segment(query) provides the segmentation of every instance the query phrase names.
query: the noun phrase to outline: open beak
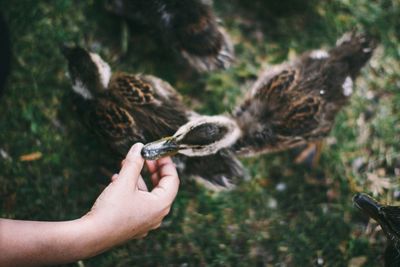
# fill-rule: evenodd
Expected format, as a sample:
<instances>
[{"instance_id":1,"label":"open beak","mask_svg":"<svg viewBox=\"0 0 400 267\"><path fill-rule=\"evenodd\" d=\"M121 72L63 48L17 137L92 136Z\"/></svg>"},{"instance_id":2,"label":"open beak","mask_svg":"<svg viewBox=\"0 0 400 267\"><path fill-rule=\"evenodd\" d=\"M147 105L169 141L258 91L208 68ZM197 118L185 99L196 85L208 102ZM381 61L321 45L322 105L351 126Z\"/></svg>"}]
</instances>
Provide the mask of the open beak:
<instances>
[{"instance_id":1,"label":"open beak","mask_svg":"<svg viewBox=\"0 0 400 267\"><path fill-rule=\"evenodd\" d=\"M381 207L381 205L367 195L358 193L353 197L353 201L357 207L365 213L370 217L376 220L380 219L379 218L379 214Z\"/></svg>"},{"instance_id":2,"label":"open beak","mask_svg":"<svg viewBox=\"0 0 400 267\"><path fill-rule=\"evenodd\" d=\"M155 160L163 157L170 156L177 154L179 150L179 146L176 141L174 137L168 137L146 144L143 148L141 152L141 153L143 157L144 158L148 160Z\"/></svg>"}]
</instances>

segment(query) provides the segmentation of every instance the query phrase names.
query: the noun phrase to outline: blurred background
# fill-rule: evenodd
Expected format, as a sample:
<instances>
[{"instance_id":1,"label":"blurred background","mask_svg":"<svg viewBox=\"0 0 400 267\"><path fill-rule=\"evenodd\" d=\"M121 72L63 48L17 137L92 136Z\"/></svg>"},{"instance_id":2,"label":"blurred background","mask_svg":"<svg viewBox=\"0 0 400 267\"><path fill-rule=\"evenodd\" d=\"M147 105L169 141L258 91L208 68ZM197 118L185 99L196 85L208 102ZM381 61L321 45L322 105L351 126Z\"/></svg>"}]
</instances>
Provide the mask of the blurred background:
<instances>
[{"instance_id":1,"label":"blurred background","mask_svg":"<svg viewBox=\"0 0 400 267\"><path fill-rule=\"evenodd\" d=\"M381 265L385 241L382 231L353 207L351 199L355 192L366 192L387 203L400 204L400 19L400 0L333 0L327 1L273 0L214 0L214 8L235 43L236 65L228 70L204 74L192 73L168 51L149 38L146 29L127 23L104 10L104 2L91 0L20 1L0 0L0 9L9 28L12 47L11 74L0 102L0 217L36 220L66 220L78 218L86 213L109 180L108 173L118 170L118 164L109 149L105 147L82 125L69 100L70 83L66 75L66 64L57 46L63 42L74 42L101 54L114 69L152 74L168 81L183 95L186 103L203 114L215 114L230 110L255 80L262 69L294 57L309 49L333 46L342 33L356 27L367 30L379 39L380 44L369 64L363 70L350 103L338 116L333 130L325 142L320 162L314 169L294 163L295 153L290 151L242 160L254 178L233 191L215 194L183 176L181 188L171 212L159 230L150 233L146 239L132 242L93 258L69 266L374 266Z\"/></svg>"}]
</instances>

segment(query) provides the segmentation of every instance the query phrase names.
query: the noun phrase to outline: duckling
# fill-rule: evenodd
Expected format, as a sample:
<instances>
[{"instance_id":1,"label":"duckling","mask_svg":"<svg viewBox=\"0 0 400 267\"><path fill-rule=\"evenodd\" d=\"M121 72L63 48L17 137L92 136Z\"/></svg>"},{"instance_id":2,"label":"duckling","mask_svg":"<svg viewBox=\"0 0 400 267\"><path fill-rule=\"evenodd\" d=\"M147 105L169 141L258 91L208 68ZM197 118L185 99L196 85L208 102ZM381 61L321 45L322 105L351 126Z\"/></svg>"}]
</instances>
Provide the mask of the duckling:
<instances>
[{"instance_id":1,"label":"duckling","mask_svg":"<svg viewBox=\"0 0 400 267\"><path fill-rule=\"evenodd\" d=\"M205 72L220 69L226 69L233 63L234 59L233 45L228 35L223 27L219 26L211 6L211 1L207 0L148 0L140 1L118 0L110 0L107 5L107 9L118 15L138 22L146 26L158 36L161 36L167 46L175 48L186 61L191 66L199 72Z\"/></svg>"},{"instance_id":2,"label":"duckling","mask_svg":"<svg viewBox=\"0 0 400 267\"><path fill-rule=\"evenodd\" d=\"M192 118L199 115L184 106L180 96L169 83L150 75L136 74L131 74L120 72L112 73L110 66L97 54L89 52L81 47L71 47L63 46L62 51L68 61L69 75L72 82L72 89L76 94L77 108L89 128L95 131L100 138L111 146L121 157L125 156L131 146L138 141L144 143L156 140L164 136L171 135ZM220 150L217 154L191 158L179 155L173 158L182 174L201 178L212 185L229 188L240 180L245 178L246 174L240 162L233 153L227 150Z\"/></svg>"},{"instance_id":3,"label":"duckling","mask_svg":"<svg viewBox=\"0 0 400 267\"><path fill-rule=\"evenodd\" d=\"M376 221L380 225L388 240L388 243L384 255L385 266L397 267L400 266L400 207L396 206L390 206L381 204L376 201L369 196L365 194L356 194L353 199L356 206L368 216Z\"/></svg>"},{"instance_id":4,"label":"duckling","mask_svg":"<svg viewBox=\"0 0 400 267\"><path fill-rule=\"evenodd\" d=\"M159 156L163 156L162 147L174 145L175 152L190 156L203 155L215 153L222 148L229 148L241 156L252 156L262 153L268 153L284 150L305 144L326 137L330 131L337 113L348 102L353 90L353 83L362 68L370 58L375 47L374 42L364 35L353 31L346 34L338 40L336 46L328 51L320 50L307 52L292 62L286 63L272 68L263 73L250 90L247 97L232 113L216 116L196 118L181 127L173 136L145 146L143 155L150 155L152 151ZM167 153L172 153L170 148Z\"/></svg>"}]
</instances>

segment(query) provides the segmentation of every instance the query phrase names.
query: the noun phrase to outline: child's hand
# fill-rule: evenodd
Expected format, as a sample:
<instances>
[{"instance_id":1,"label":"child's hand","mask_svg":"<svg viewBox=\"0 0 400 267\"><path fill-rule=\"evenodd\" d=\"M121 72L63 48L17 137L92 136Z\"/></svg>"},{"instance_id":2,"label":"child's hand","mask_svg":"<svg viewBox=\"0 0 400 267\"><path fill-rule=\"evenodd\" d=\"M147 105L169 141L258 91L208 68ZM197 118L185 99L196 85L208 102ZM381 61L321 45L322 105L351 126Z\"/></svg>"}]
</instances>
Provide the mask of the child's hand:
<instances>
[{"instance_id":1,"label":"child's hand","mask_svg":"<svg viewBox=\"0 0 400 267\"><path fill-rule=\"evenodd\" d=\"M144 160L141 156L140 152L143 146L142 144L137 144L132 147L123 163L122 168L119 173L112 177L112 181L101 194L96 201L90 212L81 219L88 221L87 222L95 238L96 234L100 239L94 238L94 245L98 244L102 244L100 250L104 250L104 243L109 247L122 243L131 239L144 237L151 230L159 227L163 218L168 214L173 201L178 191L179 181L175 166L170 158L164 158L157 161L146 161L146 164L151 174L151 178L154 188L151 192L149 192L140 174L144 164Z\"/></svg>"}]
</instances>

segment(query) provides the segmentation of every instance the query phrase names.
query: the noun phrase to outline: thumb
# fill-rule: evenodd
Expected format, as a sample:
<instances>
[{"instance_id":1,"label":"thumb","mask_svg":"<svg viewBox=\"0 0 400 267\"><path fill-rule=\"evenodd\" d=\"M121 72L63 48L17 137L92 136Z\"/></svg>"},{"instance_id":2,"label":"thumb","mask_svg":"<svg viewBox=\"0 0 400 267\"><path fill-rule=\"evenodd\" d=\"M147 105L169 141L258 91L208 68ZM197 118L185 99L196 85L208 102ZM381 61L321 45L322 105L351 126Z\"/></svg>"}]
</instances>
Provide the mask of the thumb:
<instances>
[{"instance_id":1,"label":"thumb","mask_svg":"<svg viewBox=\"0 0 400 267\"><path fill-rule=\"evenodd\" d=\"M144 145L140 143L136 143L136 144L132 146L126 157L124 161L124 163L119 173L117 181L123 182L124 181L131 181L136 185L138 181L140 174L144 164L144 160L141 155L141 151Z\"/></svg>"}]
</instances>

